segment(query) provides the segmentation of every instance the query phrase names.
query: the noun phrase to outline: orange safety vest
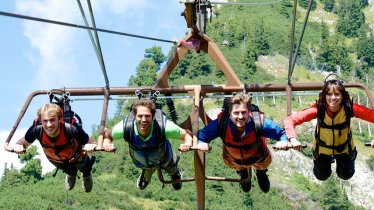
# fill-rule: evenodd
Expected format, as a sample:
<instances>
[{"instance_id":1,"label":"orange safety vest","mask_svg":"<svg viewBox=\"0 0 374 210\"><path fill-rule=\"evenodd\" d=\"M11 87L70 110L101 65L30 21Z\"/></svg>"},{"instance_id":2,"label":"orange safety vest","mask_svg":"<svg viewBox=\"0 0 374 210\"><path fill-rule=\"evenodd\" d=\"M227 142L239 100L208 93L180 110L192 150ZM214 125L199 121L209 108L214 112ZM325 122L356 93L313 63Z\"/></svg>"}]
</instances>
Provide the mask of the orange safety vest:
<instances>
[{"instance_id":1,"label":"orange safety vest","mask_svg":"<svg viewBox=\"0 0 374 210\"><path fill-rule=\"evenodd\" d=\"M60 163L64 163L68 162L73 163L77 161L81 157L85 155L81 147L81 146L73 135L71 129L70 124L66 123L60 123L60 133L58 137L53 139L51 138L41 129L41 137L37 139L39 139L45 154L51 162Z\"/></svg>"},{"instance_id":2,"label":"orange safety vest","mask_svg":"<svg viewBox=\"0 0 374 210\"><path fill-rule=\"evenodd\" d=\"M223 145L223 152L230 155L235 159L240 160L244 160L249 159L255 157L265 157L268 153L267 142L266 138L262 136L258 139L255 127L255 125L251 132L239 137L234 137L232 133L228 122L227 124L227 128L224 139L222 137ZM263 114L264 113L260 112L260 118L261 128L262 130L263 118ZM222 111L218 116L218 123L219 125L223 115ZM254 121L250 111L249 115L251 120Z\"/></svg>"}]
</instances>

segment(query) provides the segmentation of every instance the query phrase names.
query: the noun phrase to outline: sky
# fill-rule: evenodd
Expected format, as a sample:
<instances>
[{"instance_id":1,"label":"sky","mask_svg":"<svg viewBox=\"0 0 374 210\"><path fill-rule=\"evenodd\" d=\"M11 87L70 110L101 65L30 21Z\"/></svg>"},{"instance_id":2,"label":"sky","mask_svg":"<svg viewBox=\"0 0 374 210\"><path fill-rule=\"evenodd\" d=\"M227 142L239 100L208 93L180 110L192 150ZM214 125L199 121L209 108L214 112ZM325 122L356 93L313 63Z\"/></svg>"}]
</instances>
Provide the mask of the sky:
<instances>
[{"instance_id":1,"label":"sky","mask_svg":"<svg viewBox=\"0 0 374 210\"><path fill-rule=\"evenodd\" d=\"M7 152L3 148L4 143L20 112L29 94L37 90L50 90L56 88L72 88L105 87L105 80L94 50L86 30L4 16L0 16L0 143L0 174L2 174L5 163L12 164L16 167L20 167L19 161L16 154ZM95 0L91 2L97 28L169 40L182 39L188 31L184 18L180 15L185 6L176 0L138 0L134 1L126 0ZM155 45L161 46L165 56L172 47L172 43L154 41L99 32L100 43L109 80L110 87L126 87L130 76L135 74L136 67L144 57L145 49ZM84 25L83 19L76 1L47 0L16 0L12 1L0 1L0 11L9 13L13 13L75 24ZM92 126L100 123L103 101L77 101L72 102L72 109L79 114L84 123L83 127L89 135L92 131ZM37 109L49 101L48 95L40 95L33 99L18 127L15 134L10 143L11 146L24 135L36 115ZM43 168L43 173L50 171L54 168L45 158L40 149ZM116 101L109 101L108 117L114 115ZM89 23L89 12L86 1L81 1Z\"/></svg>"}]
</instances>

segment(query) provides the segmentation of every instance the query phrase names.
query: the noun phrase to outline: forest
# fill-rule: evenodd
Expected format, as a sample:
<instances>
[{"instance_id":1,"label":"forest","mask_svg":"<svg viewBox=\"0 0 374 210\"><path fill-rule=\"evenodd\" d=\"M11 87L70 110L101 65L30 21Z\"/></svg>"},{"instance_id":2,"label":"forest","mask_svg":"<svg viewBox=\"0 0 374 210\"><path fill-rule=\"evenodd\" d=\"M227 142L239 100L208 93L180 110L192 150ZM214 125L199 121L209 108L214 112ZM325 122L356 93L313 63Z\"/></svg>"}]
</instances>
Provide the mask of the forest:
<instances>
[{"instance_id":1,"label":"forest","mask_svg":"<svg viewBox=\"0 0 374 210\"><path fill-rule=\"evenodd\" d=\"M63 183L65 176L60 170L54 178L53 171L42 175L42 166L35 146L30 147L25 154L20 155L19 160L25 165L19 170L10 165L5 165L5 170L0 182L0 209L183 209L196 209L196 187L194 182L184 182L181 191L176 191L169 185L162 184L155 173L149 186L144 190L136 189L136 180L142 171L134 166L129 156L127 143L123 140L114 142L118 149L115 153L93 152L96 162L93 167L93 175L94 189L89 193L83 192L79 178L73 191L65 191ZM373 1L363 0L319 0L313 2L311 16L307 26L292 78L292 82L322 82L328 73L336 73L346 82L355 82L367 84L372 92L374 80L374 19L368 8L374 8ZM269 6L250 7L233 5L226 5L215 8L206 31L207 36L218 45L242 83L287 83L287 76L291 21L293 1L283 0L279 3ZM253 176L251 192L242 193L238 183L206 181L205 209L369 209L373 206L358 205L350 199L340 180L334 175L324 182L314 181L294 167L286 172L280 164L275 163L270 166L268 174L271 182L270 192L265 194L260 190ZM225 77L208 55L191 51L183 59L169 77L169 85L205 84L209 85L225 83ZM164 55L160 46L151 46L145 50L143 59L138 64L136 72L124 86L153 86L163 66L175 48L171 49L168 55ZM253 100L268 117L281 125L286 114L286 102L284 97L259 96L259 92ZM354 136L361 156L365 157L363 167L370 168L371 178L374 178L374 151L364 147L363 143L371 138L372 125L361 126L360 121L354 119ZM236 178L237 174L223 164L221 153L221 140L212 141L212 152L206 154L206 173L212 176L231 177ZM117 101L117 111L106 121L106 126L110 128L126 116L131 105L131 100ZM181 153L180 166L184 178L194 177L193 152ZM185 99L175 100L179 123L186 119L192 107L192 102ZM315 102L317 95L293 97L292 105L294 110L299 110ZM309 0L300 0L297 12L296 34L300 33ZM311 124L299 127L300 140L309 145L311 139L310 132ZM222 99L207 99L204 103L205 110L219 110L222 105ZM367 103L363 91L353 90L349 92L357 102L358 97L363 105ZM310 146L299 153L311 162L311 150ZM177 140L171 140L175 152L181 142ZM99 126L90 135L97 140ZM164 105L165 114L171 116ZM161 104L165 105L165 100L159 100ZM165 180L170 178L164 172ZM277 159L277 151L272 151Z\"/></svg>"}]
</instances>

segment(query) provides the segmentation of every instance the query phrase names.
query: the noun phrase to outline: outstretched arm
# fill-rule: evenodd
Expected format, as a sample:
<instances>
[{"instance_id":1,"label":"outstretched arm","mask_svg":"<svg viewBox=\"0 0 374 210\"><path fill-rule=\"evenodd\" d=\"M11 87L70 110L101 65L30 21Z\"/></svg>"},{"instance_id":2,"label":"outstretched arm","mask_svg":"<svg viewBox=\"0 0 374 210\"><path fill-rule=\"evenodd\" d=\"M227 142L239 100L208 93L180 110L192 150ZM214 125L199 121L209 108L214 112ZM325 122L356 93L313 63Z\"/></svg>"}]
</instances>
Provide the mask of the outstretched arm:
<instances>
[{"instance_id":1,"label":"outstretched arm","mask_svg":"<svg viewBox=\"0 0 374 210\"><path fill-rule=\"evenodd\" d=\"M183 128L181 139L184 140L184 143L179 145L181 146L178 148L183 152L185 152L189 150L192 145L193 140L192 135L192 133L191 132L184 129Z\"/></svg>"},{"instance_id":2,"label":"outstretched arm","mask_svg":"<svg viewBox=\"0 0 374 210\"><path fill-rule=\"evenodd\" d=\"M107 129L107 127L104 131L104 136L103 147L105 151L114 151L116 149L113 143L112 142L113 140L111 132L111 129Z\"/></svg>"},{"instance_id":3,"label":"outstretched arm","mask_svg":"<svg viewBox=\"0 0 374 210\"><path fill-rule=\"evenodd\" d=\"M290 115L285 118L284 123L285 131L289 141L288 143L288 147L291 147L295 149L300 150L302 147L301 143L299 142L297 138L297 134L295 128L296 126L305 122L311 121L311 120L316 118L317 116L317 107L315 104L310 107L298 112L294 113Z\"/></svg>"},{"instance_id":4,"label":"outstretched arm","mask_svg":"<svg viewBox=\"0 0 374 210\"><path fill-rule=\"evenodd\" d=\"M20 154L25 152L25 151L32 143L27 142L25 138L26 137L22 137L19 141L17 141L13 148L15 153Z\"/></svg>"}]
</instances>

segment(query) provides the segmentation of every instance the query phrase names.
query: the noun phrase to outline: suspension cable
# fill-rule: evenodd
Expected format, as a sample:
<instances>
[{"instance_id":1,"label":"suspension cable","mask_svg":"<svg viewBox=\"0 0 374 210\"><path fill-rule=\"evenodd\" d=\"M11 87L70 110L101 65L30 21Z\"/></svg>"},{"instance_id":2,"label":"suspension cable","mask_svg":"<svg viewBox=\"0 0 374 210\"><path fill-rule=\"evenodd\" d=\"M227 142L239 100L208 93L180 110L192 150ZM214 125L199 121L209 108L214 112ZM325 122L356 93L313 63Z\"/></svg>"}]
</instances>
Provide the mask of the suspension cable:
<instances>
[{"instance_id":1,"label":"suspension cable","mask_svg":"<svg viewBox=\"0 0 374 210\"><path fill-rule=\"evenodd\" d=\"M300 33L300 38L299 36L298 44L296 50L292 59L292 65L290 69L289 77L289 81L287 82L291 83L290 82L295 65L298 55L303 38L303 37L307 23L309 16L311 8L313 1L314 0L310 0L309 3L306 15L304 21L303 25L302 30Z\"/></svg>"},{"instance_id":2,"label":"suspension cable","mask_svg":"<svg viewBox=\"0 0 374 210\"><path fill-rule=\"evenodd\" d=\"M91 31L87 29L87 32L90 38L91 42L96 54L97 60L98 60L102 71L104 76L106 87L109 87L109 80L106 71L104 60L100 45L99 37L97 36L97 32L95 22L96 21L92 20L93 16L93 14L91 17L91 18L93 26L95 29L95 37L96 37L95 41ZM88 22L81 3L80 0L77 0L78 5L83 19L86 26L90 26L88 24ZM88 0L89 8L91 4L90 4ZM92 13L92 11L90 8L91 15Z\"/></svg>"},{"instance_id":3,"label":"suspension cable","mask_svg":"<svg viewBox=\"0 0 374 210\"><path fill-rule=\"evenodd\" d=\"M97 32L93 14L91 4L89 0L87 0L91 16L92 24L95 29L94 31L95 33L95 42L91 31L87 29L87 31L89 36L92 44L93 46L103 74L105 79L106 87L109 87L109 80L106 71L106 69L103 57L99 39ZM87 19L85 14L81 3L80 0L77 0L77 1L81 14L86 26L89 26L88 23Z\"/></svg>"},{"instance_id":4,"label":"suspension cable","mask_svg":"<svg viewBox=\"0 0 374 210\"><path fill-rule=\"evenodd\" d=\"M170 43L177 44L177 43L178 42L169 40L156 38L144 36L133 34L116 31L98 28L89 27L76 24L69 23L58 21L40 18L29 16L12 13L11 13L0 11L0 15L5 16L17 18L30 20L48 23L66 26L76 28L92 30L98 30L96 31L107 33L120 35L144 39L157 41Z\"/></svg>"},{"instance_id":5,"label":"suspension cable","mask_svg":"<svg viewBox=\"0 0 374 210\"><path fill-rule=\"evenodd\" d=\"M297 4L297 0L294 0L293 13L292 24L290 38L290 49L289 60L288 77L288 84L292 83L291 82L291 72L293 56L294 42L295 28Z\"/></svg>"}]
</instances>

